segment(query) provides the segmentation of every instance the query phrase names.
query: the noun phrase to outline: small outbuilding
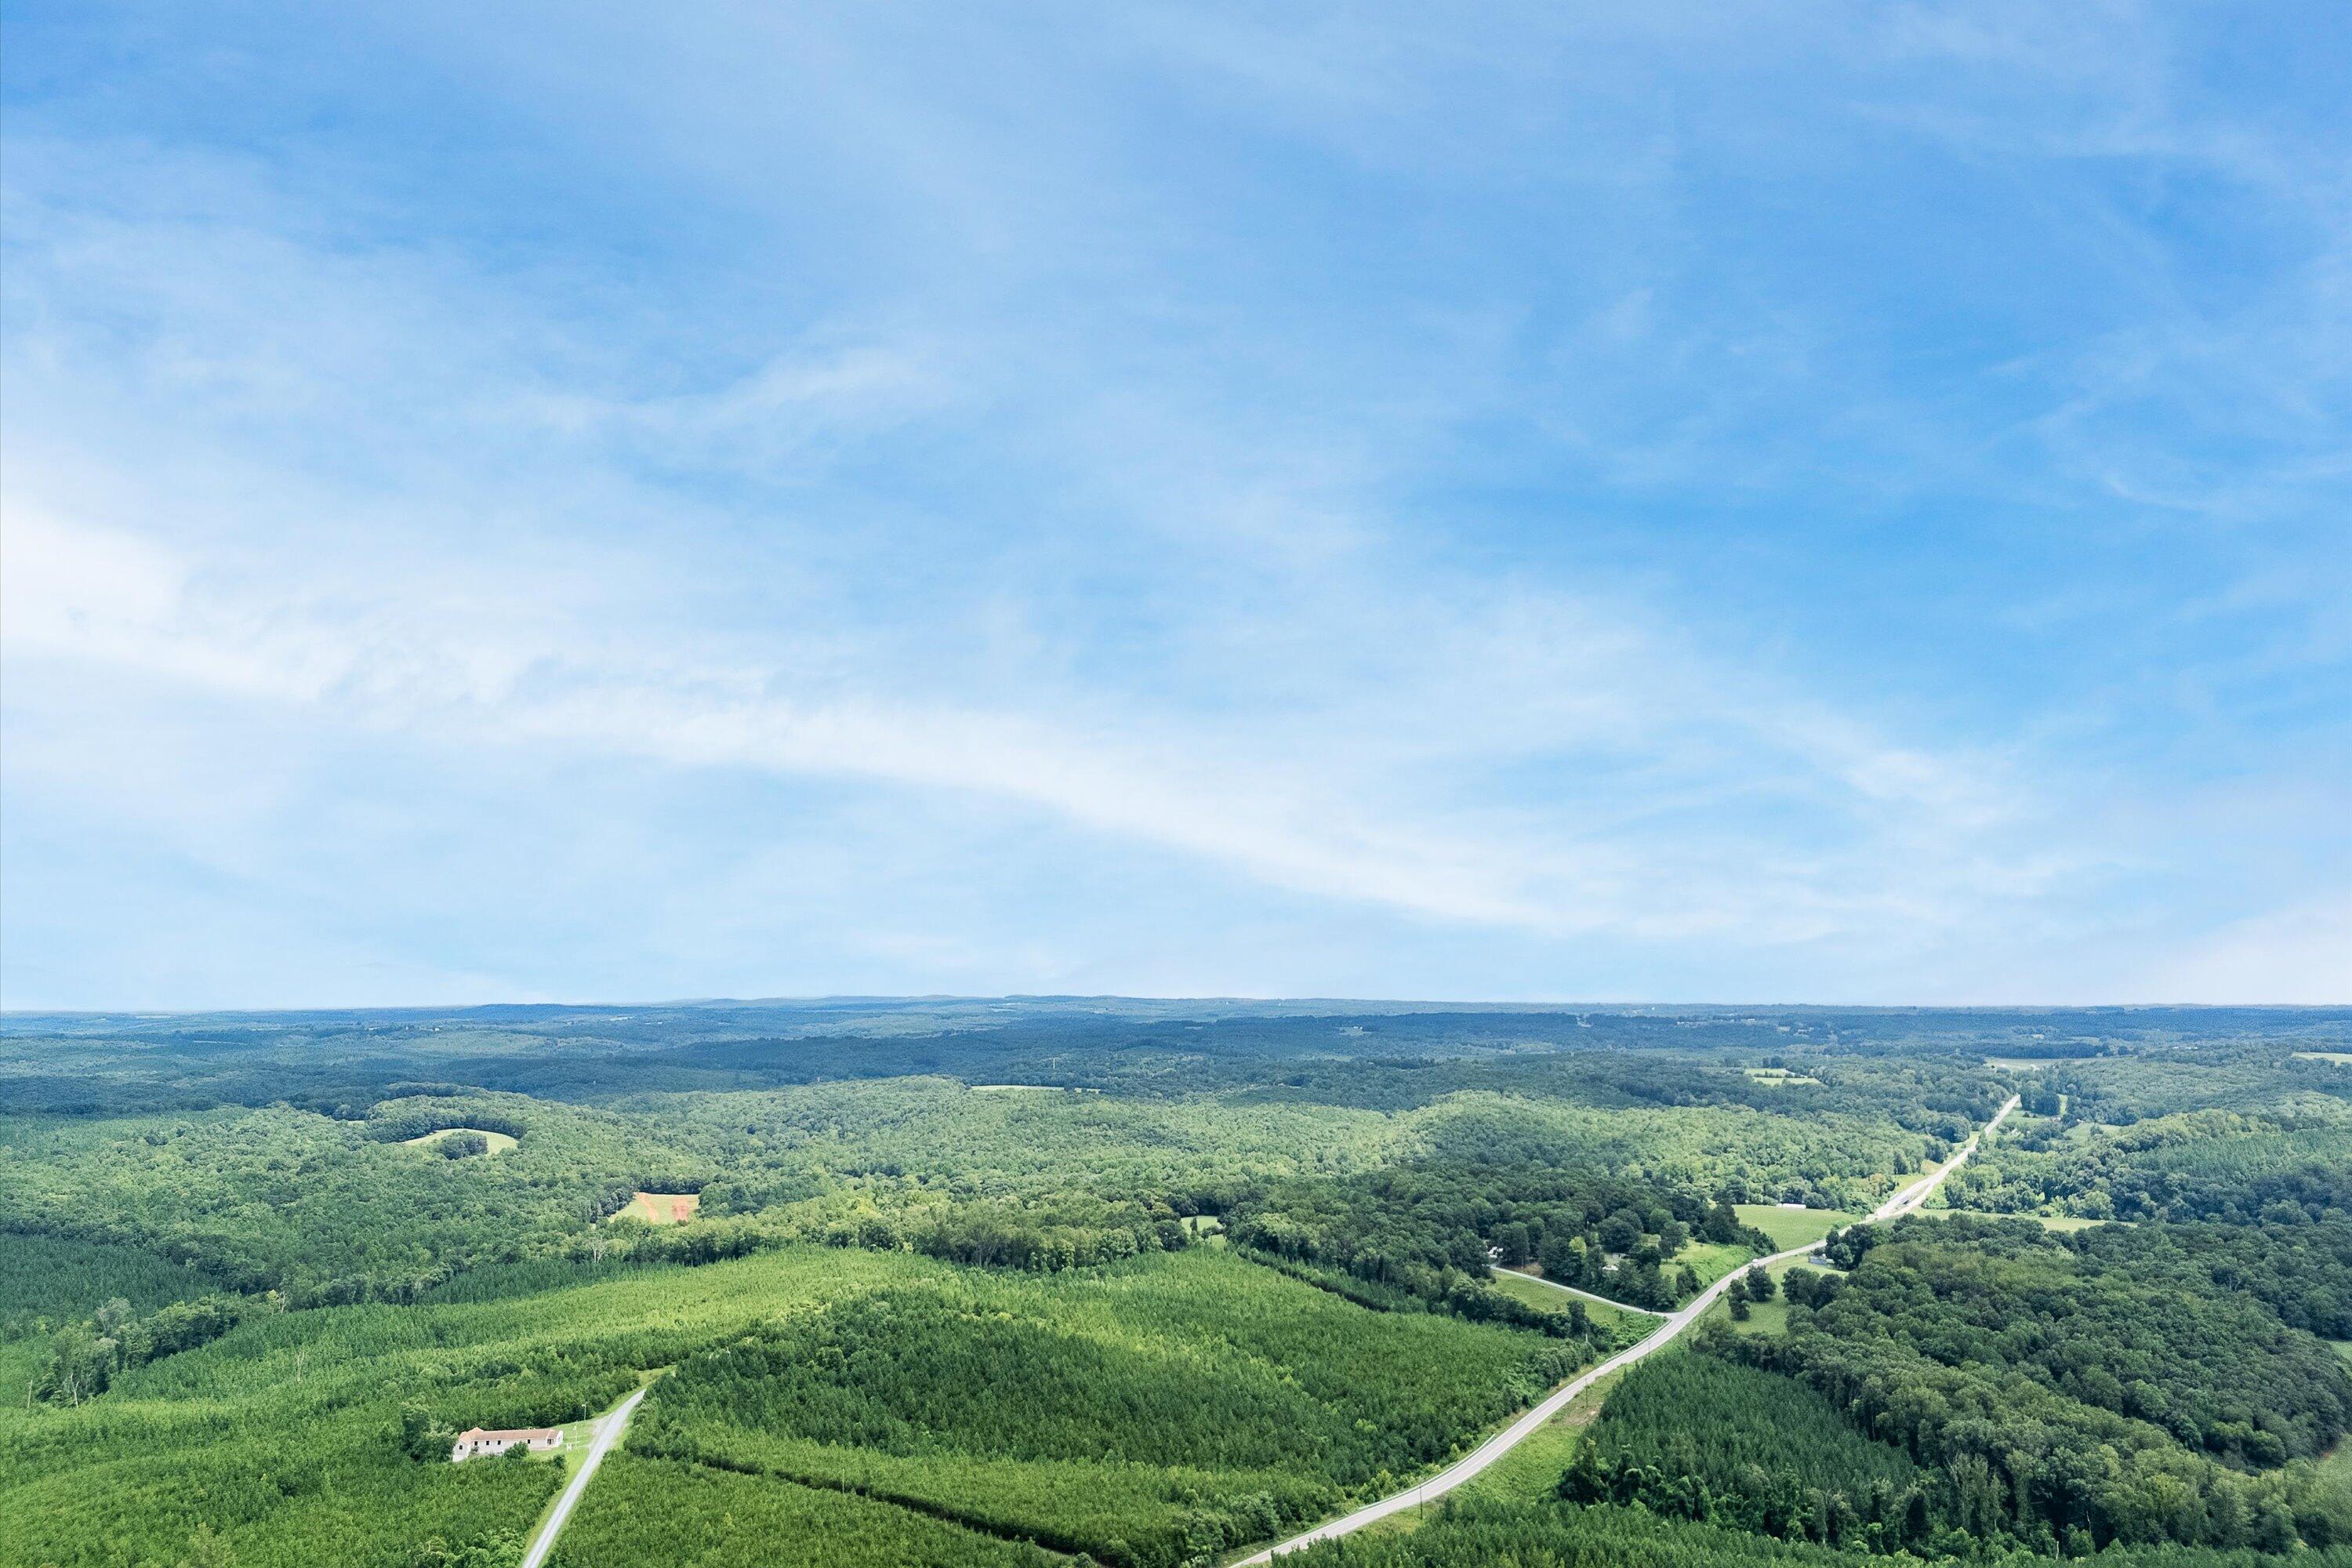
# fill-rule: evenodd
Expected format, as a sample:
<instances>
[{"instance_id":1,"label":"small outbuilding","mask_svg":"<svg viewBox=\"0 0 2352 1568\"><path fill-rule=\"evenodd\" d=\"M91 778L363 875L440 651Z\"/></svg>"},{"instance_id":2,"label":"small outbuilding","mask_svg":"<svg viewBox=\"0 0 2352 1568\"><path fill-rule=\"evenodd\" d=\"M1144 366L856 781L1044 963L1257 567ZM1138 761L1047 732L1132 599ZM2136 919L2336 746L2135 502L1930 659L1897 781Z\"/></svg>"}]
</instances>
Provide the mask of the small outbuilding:
<instances>
[{"instance_id":1,"label":"small outbuilding","mask_svg":"<svg viewBox=\"0 0 2352 1568\"><path fill-rule=\"evenodd\" d=\"M454 1443L451 1457L452 1462L459 1462L471 1458L499 1455L520 1446L534 1451L552 1450L562 1442L562 1432L556 1428L507 1429L493 1430L475 1427L459 1434Z\"/></svg>"}]
</instances>

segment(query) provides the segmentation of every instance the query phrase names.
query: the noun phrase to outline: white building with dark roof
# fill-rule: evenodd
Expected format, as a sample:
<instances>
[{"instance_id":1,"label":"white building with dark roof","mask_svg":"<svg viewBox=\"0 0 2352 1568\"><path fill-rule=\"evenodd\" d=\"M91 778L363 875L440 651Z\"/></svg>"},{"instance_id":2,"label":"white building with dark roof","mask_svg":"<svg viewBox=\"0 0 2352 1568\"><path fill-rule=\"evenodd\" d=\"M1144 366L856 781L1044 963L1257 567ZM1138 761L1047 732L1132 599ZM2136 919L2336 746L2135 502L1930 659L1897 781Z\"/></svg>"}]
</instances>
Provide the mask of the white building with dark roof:
<instances>
[{"instance_id":1,"label":"white building with dark roof","mask_svg":"<svg viewBox=\"0 0 2352 1568\"><path fill-rule=\"evenodd\" d=\"M519 1446L536 1451L552 1450L562 1442L562 1433L557 1428L506 1429L492 1430L475 1427L458 1435L453 1446L451 1462L459 1462L471 1458L499 1455Z\"/></svg>"}]
</instances>

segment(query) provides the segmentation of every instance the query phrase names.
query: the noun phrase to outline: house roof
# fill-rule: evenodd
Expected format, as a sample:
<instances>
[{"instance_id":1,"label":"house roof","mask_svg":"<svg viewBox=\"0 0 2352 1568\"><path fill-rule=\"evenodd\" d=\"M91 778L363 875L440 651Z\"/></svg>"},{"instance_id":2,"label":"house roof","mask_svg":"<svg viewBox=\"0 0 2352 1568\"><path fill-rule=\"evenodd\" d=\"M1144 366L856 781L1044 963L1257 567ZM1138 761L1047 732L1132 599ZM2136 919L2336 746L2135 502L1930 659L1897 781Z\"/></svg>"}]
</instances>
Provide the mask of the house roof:
<instances>
[{"instance_id":1,"label":"house roof","mask_svg":"<svg viewBox=\"0 0 2352 1568\"><path fill-rule=\"evenodd\" d=\"M484 1429L477 1427L459 1434L456 1441L462 1443L484 1439L529 1440L560 1436L559 1428L504 1429Z\"/></svg>"}]
</instances>

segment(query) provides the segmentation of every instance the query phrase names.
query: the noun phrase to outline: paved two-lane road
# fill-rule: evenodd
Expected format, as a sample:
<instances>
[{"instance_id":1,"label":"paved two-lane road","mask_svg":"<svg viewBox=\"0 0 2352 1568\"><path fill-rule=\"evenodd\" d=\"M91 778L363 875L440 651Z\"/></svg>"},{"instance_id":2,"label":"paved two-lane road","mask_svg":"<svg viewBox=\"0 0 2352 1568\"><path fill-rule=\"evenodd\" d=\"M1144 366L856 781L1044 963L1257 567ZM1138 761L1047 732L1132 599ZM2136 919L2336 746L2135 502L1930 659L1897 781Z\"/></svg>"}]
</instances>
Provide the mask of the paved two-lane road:
<instances>
[{"instance_id":1,"label":"paved two-lane road","mask_svg":"<svg viewBox=\"0 0 2352 1568\"><path fill-rule=\"evenodd\" d=\"M646 1390L642 1387L596 1422L589 1451L524 1556L520 1568L541 1568L563 1526L607 1451L617 1442Z\"/></svg>"},{"instance_id":2,"label":"paved two-lane road","mask_svg":"<svg viewBox=\"0 0 2352 1568\"><path fill-rule=\"evenodd\" d=\"M1428 1480L1244 1559L1244 1568L1354 1531L1439 1497L1482 1473L1601 1378L1633 1364L1669 1344L1708 1309L1750 1263L1716 1281L1641 1342L1566 1384L1468 1456ZM1943 1167L1904 1188L1862 1223L1874 1223L1913 1212L1929 1198L1944 1180L1975 1152L1982 1137L1998 1127L2021 1102L2013 1095L1985 1127L1971 1137ZM1822 1249L1819 1241L1757 1260L1765 1267Z\"/></svg>"}]
</instances>

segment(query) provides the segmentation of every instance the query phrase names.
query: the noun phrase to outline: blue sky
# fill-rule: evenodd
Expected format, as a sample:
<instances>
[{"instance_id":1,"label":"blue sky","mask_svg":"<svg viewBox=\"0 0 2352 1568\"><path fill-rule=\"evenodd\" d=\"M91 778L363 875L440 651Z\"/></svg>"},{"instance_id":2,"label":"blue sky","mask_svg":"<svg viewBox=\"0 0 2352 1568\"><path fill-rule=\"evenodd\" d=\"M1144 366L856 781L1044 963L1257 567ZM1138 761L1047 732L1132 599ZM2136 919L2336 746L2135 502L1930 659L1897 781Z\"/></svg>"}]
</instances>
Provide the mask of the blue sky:
<instances>
[{"instance_id":1,"label":"blue sky","mask_svg":"<svg viewBox=\"0 0 2352 1568\"><path fill-rule=\"evenodd\" d=\"M9 7L1 207L0 998L12 1007L158 1007L936 992L1801 1001L2345 1001L2352 990L2352 14L2340 5L848 6L138 6L30 2Z\"/></svg>"}]
</instances>

